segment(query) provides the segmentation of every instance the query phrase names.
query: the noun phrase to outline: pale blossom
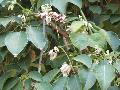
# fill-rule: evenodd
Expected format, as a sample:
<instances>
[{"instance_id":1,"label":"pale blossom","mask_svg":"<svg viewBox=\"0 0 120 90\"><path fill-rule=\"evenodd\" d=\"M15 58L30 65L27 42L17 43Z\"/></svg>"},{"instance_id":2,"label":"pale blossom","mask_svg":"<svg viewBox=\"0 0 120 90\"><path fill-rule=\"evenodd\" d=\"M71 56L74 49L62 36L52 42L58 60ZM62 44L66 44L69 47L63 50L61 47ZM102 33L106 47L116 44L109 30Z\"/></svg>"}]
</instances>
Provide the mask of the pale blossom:
<instances>
[{"instance_id":1,"label":"pale blossom","mask_svg":"<svg viewBox=\"0 0 120 90\"><path fill-rule=\"evenodd\" d=\"M72 66L68 65L65 61L60 69L64 77L66 77L70 74L71 68L71 67Z\"/></svg>"},{"instance_id":2,"label":"pale blossom","mask_svg":"<svg viewBox=\"0 0 120 90\"><path fill-rule=\"evenodd\" d=\"M95 47L95 53L97 54L101 54L99 53L103 50L100 48L99 48L96 44Z\"/></svg>"},{"instance_id":3,"label":"pale blossom","mask_svg":"<svg viewBox=\"0 0 120 90\"><path fill-rule=\"evenodd\" d=\"M26 18L25 15L18 15L18 17L20 17L22 21L22 22L26 22Z\"/></svg>"},{"instance_id":4,"label":"pale blossom","mask_svg":"<svg viewBox=\"0 0 120 90\"><path fill-rule=\"evenodd\" d=\"M109 56L110 54L109 50L107 50L105 54L105 56Z\"/></svg>"},{"instance_id":5,"label":"pale blossom","mask_svg":"<svg viewBox=\"0 0 120 90\"><path fill-rule=\"evenodd\" d=\"M54 60L56 58L59 51L59 50L55 45L54 49L50 50L49 52L50 60Z\"/></svg>"}]
</instances>

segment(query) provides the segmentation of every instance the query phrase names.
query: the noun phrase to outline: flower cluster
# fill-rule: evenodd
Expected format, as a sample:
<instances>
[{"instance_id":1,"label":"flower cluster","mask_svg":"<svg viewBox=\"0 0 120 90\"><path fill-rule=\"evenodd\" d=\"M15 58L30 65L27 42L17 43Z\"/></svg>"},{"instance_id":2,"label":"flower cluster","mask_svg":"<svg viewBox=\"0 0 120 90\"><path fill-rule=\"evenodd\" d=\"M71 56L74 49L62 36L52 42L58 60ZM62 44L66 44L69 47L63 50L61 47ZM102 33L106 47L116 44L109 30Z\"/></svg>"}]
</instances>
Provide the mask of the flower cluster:
<instances>
[{"instance_id":1,"label":"flower cluster","mask_svg":"<svg viewBox=\"0 0 120 90\"><path fill-rule=\"evenodd\" d=\"M59 50L55 45L54 49L50 50L49 52L50 60L54 60L57 56L57 54L59 51Z\"/></svg>"},{"instance_id":2,"label":"flower cluster","mask_svg":"<svg viewBox=\"0 0 120 90\"><path fill-rule=\"evenodd\" d=\"M54 21L59 22L64 22L64 21L66 17L65 15L62 15L55 12L44 12L39 14L41 18L45 18L45 19L48 25L52 20Z\"/></svg>"},{"instance_id":3,"label":"flower cluster","mask_svg":"<svg viewBox=\"0 0 120 90\"><path fill-rule=\"evenodd\" d=\"M64 15L59 14L55 12L52 12L52 10L51 5L47 4L41 6L42 12L43 13L39 13L39 16L43 19L44 18L47 24L51 24L50 23L52 20L58 22L64 22L66 16Z\"/></svg>"},{"instance_id":4,"label":"flower cluster","mask_svg":"<svg viewBox=\"0 0 120 90\"><path fill-rule=\"evenodd\" d=\"M63 75L63 76L67 77L70 73L71 69L71 67L72 66L68 65L65 61L60 69Z\"/></svg>"}]
</instances>

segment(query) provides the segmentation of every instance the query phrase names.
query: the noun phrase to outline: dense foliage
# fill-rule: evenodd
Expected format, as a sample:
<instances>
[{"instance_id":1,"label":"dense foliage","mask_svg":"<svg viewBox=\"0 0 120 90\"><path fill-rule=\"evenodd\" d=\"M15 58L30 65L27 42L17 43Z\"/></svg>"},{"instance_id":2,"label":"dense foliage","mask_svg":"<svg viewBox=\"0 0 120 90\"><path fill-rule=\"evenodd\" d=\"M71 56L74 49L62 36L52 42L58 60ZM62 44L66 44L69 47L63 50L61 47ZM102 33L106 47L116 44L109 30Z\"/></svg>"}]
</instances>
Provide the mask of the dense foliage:
<instances>
[{"instance_id":1,"label":"dense foliage","mask_svg":"<svg viewBox=\"0 0 120 90\"><path fill-rule=\"evenodd\" d=\"M119 40L120 32L120 0L29 0L0 0L0 62L0 90L120 90L120 38Z\"/></svg>"}]
</instances>

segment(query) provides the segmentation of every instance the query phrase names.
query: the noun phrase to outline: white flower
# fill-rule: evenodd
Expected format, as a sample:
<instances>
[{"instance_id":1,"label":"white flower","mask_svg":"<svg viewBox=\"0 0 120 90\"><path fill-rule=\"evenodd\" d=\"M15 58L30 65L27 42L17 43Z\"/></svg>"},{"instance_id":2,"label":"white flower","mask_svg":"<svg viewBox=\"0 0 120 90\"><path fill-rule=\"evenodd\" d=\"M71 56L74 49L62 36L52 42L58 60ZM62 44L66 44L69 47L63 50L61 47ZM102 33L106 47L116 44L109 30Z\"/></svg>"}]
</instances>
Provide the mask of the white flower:
<instances>
[{"instance_id":1,"label":"white flower","mask_svg":"<svg viewBox=\"0 0 120 90\"><path fill-rule=\"evenodd\" d=\"M51 17L50 16L46 16L46 18L45 19L47 24L49 24L51 21Z\"/></svg>"},{"instance_id":2,"label":"white flower","mask_svg":"<svg viewBox=\"0 0 120 90\"><path fill-rule=\"evenodd\" d=\"M96 48L95 53L98 54L103 50L96 45L95 46L95 50Z\"/></svg>"},{"instance_id":3,"label":"white flower","mask_svg":"<svg viewBox=\"0 0 120 90\"><path fill-rule=\"evenodd\" d=\"M110 53L108 49L105 54L105 56L109 56Z\"/></svg>"},{"instance_id":4,"label":"white flower","mask_svg":"<svg viewBox=\"0 0 120 90\"><path fill-rule=\"evenodd\" d=\"M71 67L72 66L68 65L65 61L60 69L63 75L63 76L67 77L70 73L71 69Z\"/></svg>"},{"instance_id":5,"label":"white flower","mask_svg":"<svg viewBox=\"0 0 120 90\"><path fill-rule=\"evenodd\" d=\"M110 59L109 64L112 64L112 60L111 61Z\"/></svg>"},{"instance_id":6,"label":"white flower","mask_svg":"<svg viewBox=\"0 0 120 90\"><path fill-rule=\"evenodd\" d=\"M55 45L54 50L57 52L59 52L59 50Z\"/></svg>"},{"instance_id":7,"label":"white flower","mask_svg":"<svg viewBox=\"0 0 120 90\"><path fill-rule=\"evenodd\" d=\"M59 51L59 50L55 45L54 49L53 49L49 51L50 59L50 60L54 60L57 56L57 54Z\"/></svg>"},{"instance_id":8,"label":"white flower","mask_svg":"<svg viewBox=\"0 0 120 90\"><path fill-rule=\"evenodd\" d=\"M50 60L54 60L57 56L57 53L55 52L54 51L53 49L49 51L50 59Z\"/></svg>"},{"instance_id":9,"label":"white flower","mask_svg":"<svg viewBox=\"0 0 120 90\"><path fill-rule=\"evenodd\" d=\"M87 21L83 21L84 25L87 26L88 26L88 22Z\"/></svg>"},{"instance_id":10,"label":"white flower","mask_svg":"<svg viewBox=\"0 0 120 90\"><path fill-rule=\"evenodd\" d=\"M13 10L14 8L14 4L11 4L8 6L8 10Z\"/></svg>"},{"instance_id":11,"label":"white flower","mask_svg":"<svg viewBox=\"0 0 120 90\"><path fill-rule=\"evenodd\" d=\"M93 28L91 23L88 23L88 26L92 28Z\"/></svg>"},{"instance_id":12,"label":"white flower","mask_svg":"<svg viewBox=\"0 0 120 90\"><path fill-rule=\"evenodd\" d=\"M18 15L18 17L20 17L22 21L22 22L26 22L26 18L25 15Z\"/></svg>"}]
</instances>

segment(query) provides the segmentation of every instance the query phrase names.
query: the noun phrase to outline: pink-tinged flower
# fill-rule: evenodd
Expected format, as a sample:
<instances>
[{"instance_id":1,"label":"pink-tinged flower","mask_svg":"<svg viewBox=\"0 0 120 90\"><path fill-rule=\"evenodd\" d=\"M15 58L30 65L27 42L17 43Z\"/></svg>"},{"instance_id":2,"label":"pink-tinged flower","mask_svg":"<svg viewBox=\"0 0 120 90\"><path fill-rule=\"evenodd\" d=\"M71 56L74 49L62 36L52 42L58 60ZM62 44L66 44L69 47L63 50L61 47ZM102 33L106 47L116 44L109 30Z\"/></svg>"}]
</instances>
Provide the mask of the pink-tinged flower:
<instances>
[{"instance_id":1,"label":"pink-tinged flower","mask_svg":"<svg viewBox=\"0 0 120 90\"><path fill-rule=\"evenodd\" d=\"M60 69L63 75L63 76L67 77L70 73L71 69L71 67L72 66L68 65L65 61Z\"/></svg>"}]
</instances>

